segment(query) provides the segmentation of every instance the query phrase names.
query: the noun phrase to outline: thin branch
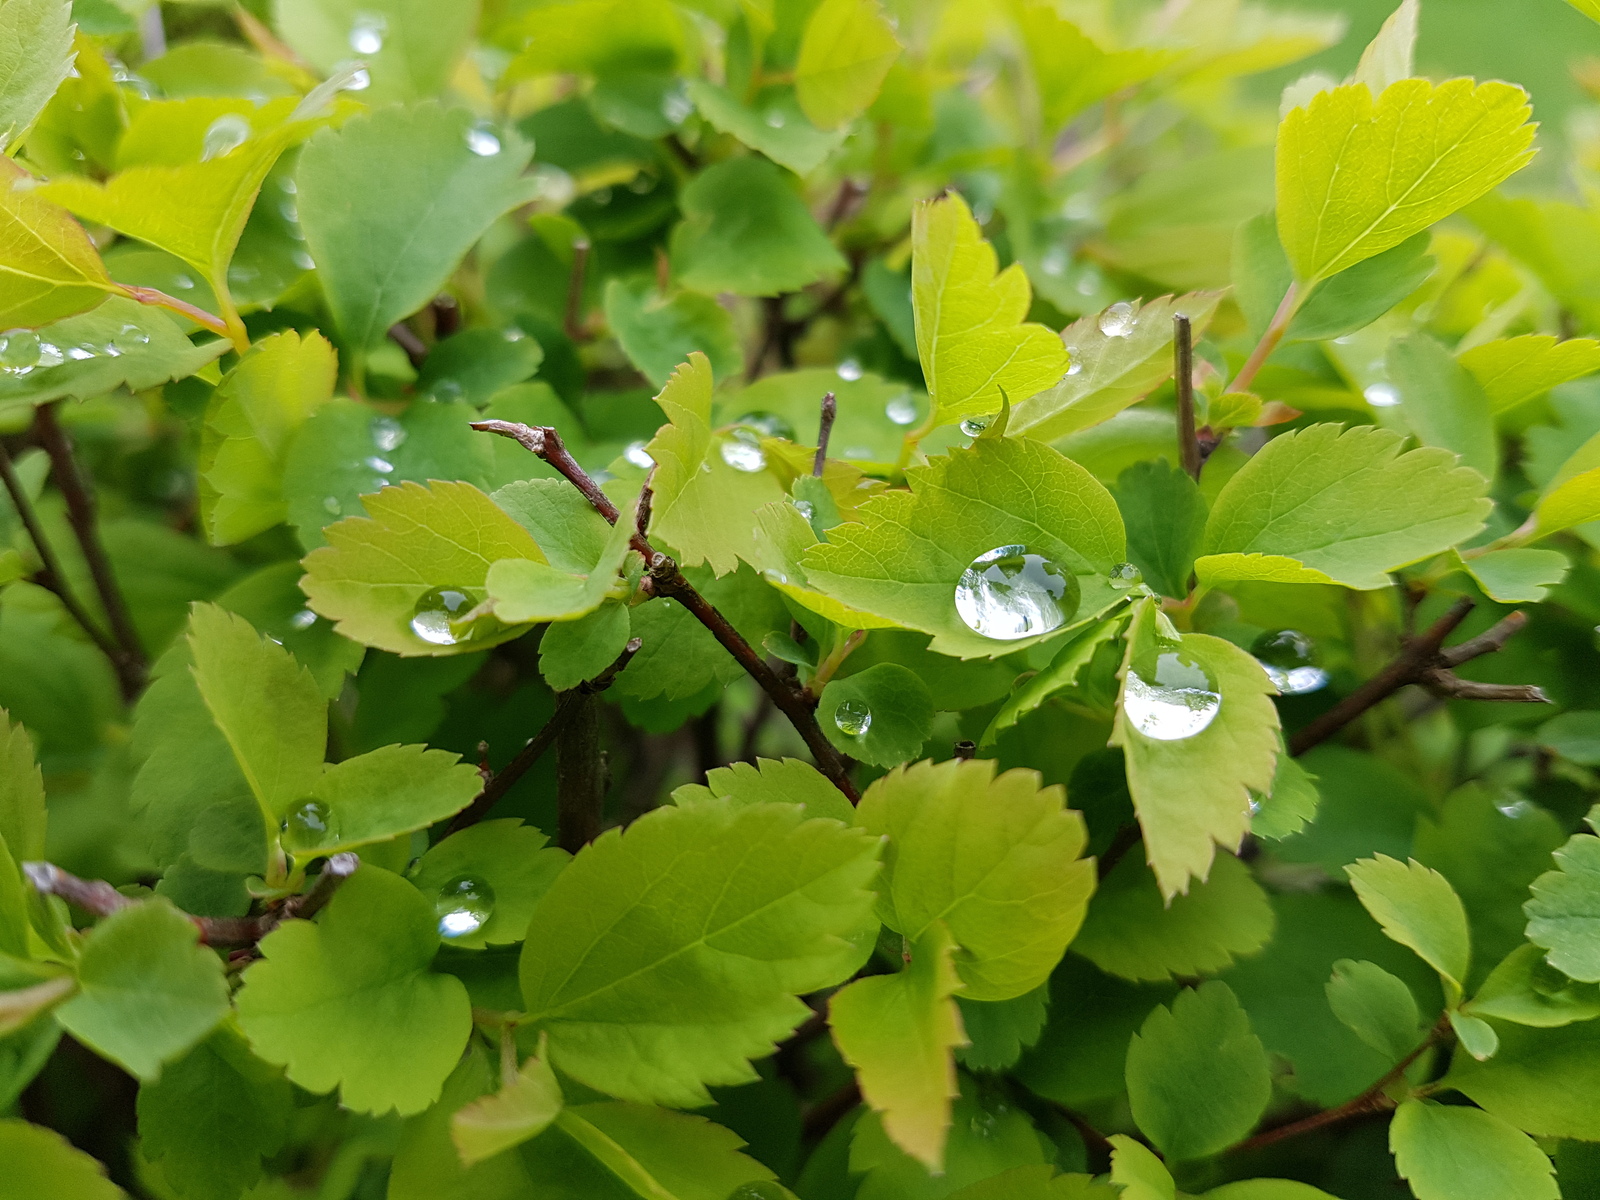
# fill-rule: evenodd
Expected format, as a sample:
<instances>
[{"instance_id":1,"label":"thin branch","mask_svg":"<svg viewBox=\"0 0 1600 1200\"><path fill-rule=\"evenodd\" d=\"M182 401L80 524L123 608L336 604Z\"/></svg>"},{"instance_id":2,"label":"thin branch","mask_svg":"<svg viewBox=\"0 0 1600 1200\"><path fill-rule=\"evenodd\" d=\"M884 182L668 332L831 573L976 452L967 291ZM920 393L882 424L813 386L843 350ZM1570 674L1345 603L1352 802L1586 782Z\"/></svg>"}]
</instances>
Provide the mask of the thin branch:
<instances>
[{"instance_id":1,"label":"thin branch","mask_svg":"<svg viewBox=\"0 0 1600 1200\"><path fill-rule=\"evenodd\" d=\"M248 340L241 346L224 318L152 287L121 285L121 290L130 297L143 304L179 313L212 332L230 339L241 353L249 348Z\"/></svg>"},{"instance_id":2,"label":"thin branch","mask_svg":"<svg viewBox=\"0 0 1600 1200\"><path fill-rule=\"evenodd\" d=\"M1475 605L1472 600L1463 597L1419 637L1407 640L1399 653L1384 668L1332 708L1296 732L1289 740L1290 755L1299 756L1332 736L1356 718L1407 685L1419 685L1437 697L1525 702L1548 702L1541 689L1528 685L1493 685L1459 679L1450 668L1498 650L1527 622L1521 612L1511 614L1485 633L1445 650L1442 643L1462 622Z\"/></svg>"},{"instance_id":3,"label":"thin branch","mask_svg":"<svg viewBox=\"0 0 1600 1200\"><path fill-rule=\"evenodd\" d=\"M448 836L481 820L510 790L555 742L566 722L572 718L579 697L596 695L606 690L643 645L637 637L627 643L622 654L600 676L558 696L556 711L534 738L530 739L505 767L486 782L483 789L467 808L458 813L447 829Z\"/></svg>"},{"instance_id":4,"label":"thin branch","mask_svg":"<svg viewBox=\"0 0 1600 1200\"><path fill-rule=\"evenodd\" d=\"M808 1143L818 1141L863 1100L858 1082L853 1076L850 1081L811 1107L804 1116L802 1126L802 1137Z\"/></svg>"},{"instance_id":5,"label":"thin branch","mask_svg":"<svg viewBox=\"0 0 1600 1200\"><path fill-rule=\"evenodd\" d=\"M428 356L429 349L425 342L406 324L398 322L387 329L387 337L401 348L414 369L421 370Z\"/></svg>"},{"instance_id":6,"label":"thin branch","mask_svg":"<svg viewBox=\"0 0 1600 1200\"><path fill-rule=\"evenodd\" d=\"M810 705L798 691L779 677L733 626L686 580L671 557L657 552L642 533L634 533L630 545L644 556L654 594L681 602L758 683L795 727L813 754L820 770L854 803L859 800L859 793L850 779L844 761L821 732ZM512 438L550 465L571 482L609 523L616 524L620 512L566 450L556 430L491 420L473 423L471 428Z\"/></svg>"},{"instance_id":7,"label":"thin branch","mask_svg":"<svg viewBox=\"0 0 1600 1200\"><path fill-rule=\"evenodd\" d=\"M1119 862L1134 846L1138 845L1142 838L1142 828L1135 820L1125 824L1118 828L1106 850L1100 857L1097 867L1097 876L1102 881L1106 879Z\"/></svg>"},{"instance_id":8,"label":"thin branch","mask_svg":"<svg viewBox=\"0 0 1600 1200\"><path fill-rule=\"evenodd\" d=\"M13 461L4 446L0 443L0 477L22 524L35 548L42 568L34 574L34 582L56 595L68 613L92 641L106 656L118 672L126 701L137 695L139 680L123 676L121 651L91 617L67 585L65 573L39 521L30 499L15 472Z\"/></svg>"},{"instance_id":9,"label":"thin branch","mask_svg":"<svg viewBox=\"0 0 1600 1200\"><path fill-rule=\"evenodd\" d=\"M587 238L577 238L572 244L573 260L569 278L563 321L564 331L573 342L585 341L588 336L581 323L582 299L587 263L591 247Z\"/></svg>"},{"instance_id":10,"label":"thin branch","mask_svg":"<svg viewBox=\"0 0 1600 1200\"><path fill-rule=\"evenodd\" d=\"M1177 434L1182 469L1194 479L1199 480L1203 462L1197 437L1193 373L1193 355L1192 326L1189 318L1181 313L1173 317L1174 331L1174 378L1177 406Z\"/></svg>"},{"instance_id":11,"label":"thin branch","mask_svg":"<svg viewBox=\"0 0 1600 1200\"><path fill-rule=\"evenodd\" d=\"M1238 373L1225 390L1229 392L1247 392L1259 371L1283 338L1299 306L1300 298L1298 283L1291 283L1262 337Z\"/></svg>"},{"instance_id":12,"label":"thin branch","mask_svg":"<svg viewBox=\"0 0 1600 1200\"><path fill-rule=\"evenodd\" d=\"M601 831L605 790L604 771L601 755L597 702L594 695L575 689L561 694L560 701L564 717L555 740L558 823L557 844L569 853L575 854L598 836Z\"/></svg>"},{"instance_id":13,"label":"thin branch","mask_svg":"<svg viewBox=\"0 0 1600 1200\"><path fill-rule=\"evenodd\" d=\"M819 478L823 475L831 433L837 414L837 405L835 394L830 391L822 398L817 448L812 471L813 476Z\"/></svg>"}]
</instances>

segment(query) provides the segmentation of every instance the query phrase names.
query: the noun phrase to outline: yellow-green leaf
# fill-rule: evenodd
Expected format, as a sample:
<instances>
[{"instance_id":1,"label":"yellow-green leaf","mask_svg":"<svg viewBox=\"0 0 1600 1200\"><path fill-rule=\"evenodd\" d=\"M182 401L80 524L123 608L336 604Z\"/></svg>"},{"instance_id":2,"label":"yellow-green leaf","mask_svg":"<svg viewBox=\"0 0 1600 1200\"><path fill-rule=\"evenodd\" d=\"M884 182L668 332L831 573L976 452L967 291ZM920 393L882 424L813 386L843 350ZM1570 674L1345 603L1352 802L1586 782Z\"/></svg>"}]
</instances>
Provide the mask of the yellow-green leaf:
<instances>
[{"instance_id":1,"label":"yellow-green leaf","mask_svg":"<svg viewBox=\"0 0 1600 1200\"><path fill-rule=\"evenodd\" d=\"M1536 535L1541 537L1600 519L1600 466L1596 466L1560 482L1548 492L1535 509Z\"/></svg>"},{"instance_id":2,"label":"yellow-green leaf","mask_svg":"<svg viewBox=\"0 0 1600 1200\"><path fill-rule=\"evenodd\" d=\"M1459 361L1476 379L1489 399L1492 411L1498 415L1542 394L1559 384L1600 371L1600 341L1588 338L1578 338L1561 341L1552 335L1531 334L1507 339L1498 339L1473 347L1460 355Z\"/></svg>"},{"instance_id":3,"label":"yellow-green leaf","mask_svg":"<svg viewBox=\"0 0 1600 1200\"><path fill-rule=\"evenodd\" d=\"M857 117L872 103L901 48L877 0L824 0L810 15L801 42L795 70L796 98L808 118L821 129L833 129Z\"/></svg>"},{"instance_id":4,"label":"yellow-green leaf","mask_svg":"<svg viewBox=\"0 0 1600 1200\"><path fill-rule=\"evenodd\" d=\"M108 275L98 253L83 229L65 210L39 196L34 178L9 158L0 158L0 328L36 327L92 309L110 292L120 290Z\"/></svg>"},{"instance_id":5,"label":"yellow-green leaf","mask_svg":"<svg viewBox=\"0 0 1600 1200\"><path fill-rule=\"evenodd\" d=\"M513 1077L502 1081L501 1090L481 1097L455 1112L450 1119L451 1135L464 1165L469 1167L538 1135L556 1119L563 1107L563 1094L549 1063L541 1055L528 1058Z\"/></svg>"}]
</instances>

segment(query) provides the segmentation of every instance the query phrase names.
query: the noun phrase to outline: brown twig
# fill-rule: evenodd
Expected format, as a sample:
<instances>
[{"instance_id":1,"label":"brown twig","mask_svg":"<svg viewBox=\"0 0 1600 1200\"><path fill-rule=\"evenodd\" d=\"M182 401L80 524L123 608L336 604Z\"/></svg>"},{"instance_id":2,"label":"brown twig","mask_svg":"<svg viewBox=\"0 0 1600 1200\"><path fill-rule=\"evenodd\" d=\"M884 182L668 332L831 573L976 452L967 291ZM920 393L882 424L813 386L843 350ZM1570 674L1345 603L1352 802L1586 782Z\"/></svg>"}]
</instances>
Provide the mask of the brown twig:
<instances>
[{"instance_id":1,"label":"brown twig","mask_svg":"<svg viewBox=\"0 0 1600 1200\"><path fill-rule=\"evenodd\" d=\"M859 793L849 778L845 763L821 732L810 705L795 688L780 678L733 626L690 584L670 557L657 552L642 533L634 533L630 545L644 557L653 594L680 602L750 674L801 734L821 770L853 803L859 801ZM566 477L612 525L620 518L617 508L566 450L557 432L551 428L493 420L472 423L472 428L513 439Z\"/></svg>"},{"instance_id":2,"label":"brown twig","mask_svg":"<svg viewBox=\"0 0 1600 1200\"><path fill-rule=\"evenodd\" d=\"M1192 479L1199 480L1203 463L1199 442L1197 437L1193 373L1193 355L1192 326L1189 318L1181 313L1173 316L1174 332L1174 378L1177 407L1177 431L1181 467Z\"/></svg>"},{"instance_id":3,"label":"brown twig","mask_svg":"<svg viewBox=\"0 0 1600 1200\"><path fill-rule=\"evenodd\" d=\"M1437 697L1522 702L1548 702L1541 689L1530 685L1497 685L1459 679L1451 668L1499 649L1526 623L1526 615L1516 611L1484 633L1448 649L1442 649L1443 640L1460 625L1474 606L1472 599L1462 598L1420 636L1405 641L1399 653L1386 666L1339 703L1297 731L1289 740L1290 755L1298 756L1331 737L1351 721L1407 685L1419 685Z\"/></svg>"},{"instance_id":4,"label":"brown twig","mask_svg":"<svg viewBox=\"0 0 1600 1200\"><path fill-rule=\"evenodd\" d=\"M602 824L605 784L599 728L599 714L595 697L579 688L561 694L560 705L563 716L555 741L558 820L558 846L574 855L599 835Z\"/></svg>"},{"instance_id":5,"label":"brown twig","mask_svg":"<svg viewBox=\"0 0 1600 1200\"><path fill-rule=\"evenodd\" d=\"M822 399L817 448L813 464L812 475L818 478L823 476L827 452L832 430L837 414L837 404L835 394L831 391L826 393Z\"/></svg>"},{"instance_id":6,"label":"brown twig","mask_svg":"<svg viewBox=\"0 0 1600 1200\"><path fill-rule=\"evenodd\" d=\"M1282 340L1299 306L1299 283L1291 283L1260 340L1235 377L1225 390L1229 392L1243 392L1249 389L1259 371Z\"/></svg>"},{"instance_id":7,"label":"brown twig","mask_svg":"<svg viewBox=\"0 0 1600 1200\"><path fill-rule=\"evenodd\" d=\"M629 640L620 656L599 676L559 695L555 712L535 736L527 742L501 771L493 775L470 805L457 814L447 829L448 836L479 821L492 809L555 742L566 722L572 718L579 700L606 691L643 645L639 638Z\"/></svg>"},{"instance_id":8,"label":"brown twig","mask_svg":"<svg viewBox=\"0 0 1600 1200\"><path fill-rule=\"evenodd\" d=\"M80 546L120 653L116 663L125 695L132 696L143 686L148 663L99 534L92 490L75 457L71 441L60 424L56 412L59 400L38 406L33 427L41 445L51 459L53 477L66 502L68 519Z\"/></svg>"},{"instance_id":9,"label":"brown twig","mask_svg":"<svg viewBox=\"0 0 1600 1200\"><path fill-rule=\"evenodd\" d=\"M588 239L578 238L572 243L573 257L563 318L563 330L573 342L585 341L588 335L581 322L582 308L582 299L587 263L591 247Z\"/></svg>"},{"instance_id":10,"label":"brown twig","mask_svg":"<svg viewBox=\"0 0 1600 1200\"><path fill-rule=\"evenodd\" d=\"M1119 862L1134 846L1138 845L1142 838L1142 827L1135 821L1131 821L1118 828L1106 850L1099 858L1097 866L1097 876L1100 881L1106 879Z\"/></svg>"},{"instance_id":11,"label":"brown twig","mask_svg":"<svg viewBox=\"0 0 1600 1200\"><path fill-rule=\"evenodd\" d=\"M425 342L406 324L399 322L388 328L387 337L401 348L414 369L422 370L428 356L429 349Z\"/></svg>"},{"instance_id":12,"label":"brown twig","mask_svg":"<svg viewBox=\"0 0 1600 1200\"><path fill-rule=\"evenodd\" d=\"M973 759L976 753L976 743L971 740L964 740L955 741L953 748L952 755L954 759L965 761Z\"/></svg>"}]
</instances>

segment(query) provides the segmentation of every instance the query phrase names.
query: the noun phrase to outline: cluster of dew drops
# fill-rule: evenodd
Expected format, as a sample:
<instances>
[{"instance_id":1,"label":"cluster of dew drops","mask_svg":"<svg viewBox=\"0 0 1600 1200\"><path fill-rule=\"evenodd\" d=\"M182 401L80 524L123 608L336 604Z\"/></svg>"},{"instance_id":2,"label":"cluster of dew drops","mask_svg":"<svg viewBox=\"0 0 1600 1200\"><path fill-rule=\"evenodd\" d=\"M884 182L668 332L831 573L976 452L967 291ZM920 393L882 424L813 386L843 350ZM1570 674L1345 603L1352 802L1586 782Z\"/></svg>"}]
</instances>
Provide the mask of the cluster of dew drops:
<instances>
[{"instance_id":1,"label":"cluster of dew drops","mask_svg":"<svg viewBox=\"0 0 1600 1200\"><path fill-rule=\"evenodd\" d=\"M71 362L80 362L101 358L115 358L150 342L150 335L134 324L123 324L115 336L104 341L84 340L63 345L50 341L35 330L18 328L0 333L0 377L23 378L35 372Z\"/></svg>"}]
</instances>

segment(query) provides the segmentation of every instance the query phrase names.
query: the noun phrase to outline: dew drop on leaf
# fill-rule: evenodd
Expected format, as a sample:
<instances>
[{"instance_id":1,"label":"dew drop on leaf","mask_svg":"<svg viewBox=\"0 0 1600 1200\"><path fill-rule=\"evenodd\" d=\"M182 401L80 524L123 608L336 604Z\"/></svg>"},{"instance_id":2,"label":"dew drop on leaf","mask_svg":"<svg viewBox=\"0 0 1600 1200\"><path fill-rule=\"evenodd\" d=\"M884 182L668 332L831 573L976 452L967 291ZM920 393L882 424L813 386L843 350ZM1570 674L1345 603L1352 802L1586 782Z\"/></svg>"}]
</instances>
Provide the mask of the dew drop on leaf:
<instances>
[{"instance_id":1,"label":"dew drop on leaf","mask_svg":"<svg viewBox=\"0 0 1600 1200\"><path fill-rule=\"evenodd\" d=\"M289 625L295 630L305 630L314 625L318 619L318 615L309 608L302 608L289 618Z\"/></svg>"},{"instance_id":2,"label":"dew drop on leaf","mask_svg":"<svg viewBox=\"0 0 1600 1200\"><path fill-rule=\"evenodd\" d=\"M1079 347L1067 345L1066 349L1070 358L1070 362L1066 372L1066 376L1074 376L1080 373L1083 368Z\"/></svg>"},{"instance_id":3,"label":"dew drop on leaf","mask_svg":"<svg viewBox=\"0 0 1600 1200\"><path fill-rule=\"evenodd\" d=\"M203 138L201 160L206 161L221 157L242 145L251 136L250 122L241 114L227 113L216 118L207 128Z\"/></svg>"},{"instance_id":4,"label":"dew drop on leaf","mask_svg":"<svg viewBox=\"0 0 1600 1200\"><path fill-rule=\"evenodd\" d=\"M492 917L495 903L495 892L487 882L476 876L465 874L453 878L441 887L435 905L440 936L446 938L460 938L476 932Z\"/></svg>"},{"instance_id":5,"label":"dew drop on leaf","mask_svg":"<svg viewBox=\"0 0 1600 1200\"><path fill-rule=\"evenodd\" d=\"M1117 590L1129 590L1143 583L1141 570L1131 562L1122 562L1114 565L1109 572L1110 585Z\"/></svg>"},{"instance_id":6,"label":"dew drop on leaf","mask_svg":"<svg viewBox=\"0 0 1600 1200\"><path fill-rule=\"evenodd\" d=\"M1063 626L1075 613L1080 601L1080 586L1076 577L1062 566L1017 544L992 549L974 560L957 581L954 600L958 615L967 626L982 636L999 640L1012 640L1045 634Z\"/></svg>"},{"instance_id":7,"label":"dew drop on leaf","mask_svg":"<svg viewBox=\"0 0 1600 1200\"><path fill-rule=\"evenodd\" d=\"M492 157L498 155L502 148L501 139L490 124L483 122L478 122L469 127L465 135L467 144L472 153L481 157Z\"/></svg>"},{"instance_id":8,"label":"dew drop on leaf","mask_svg":"<svg viewBox=\"0 0 1600 1200\"><path fill-rule=\"evenodd\" d=\"M471 636L470 632L459 634L452 628L452 621L466 614L474 606L471 597L459 589L435 588L425 593L418 599L410 623L411 630L421 639L435 645L452 645Z\"/></svg>"},{"instance_id":9,"label":"dew drop on leaf","mask_svg":"<svg viewBox=\"0 0 1600 1200\"><path fill-rule=\"evenodd\" d=\"M643 441L635 441L628 444L624 451L624 458L633 465L642 469L647 470L655 465L655 461L645 448L647 443Z\"/></svg>"},{"instance_id":10,"label":"dew drop on leaf","mask_svg":"<svg viewBox=\"0 0 1600 1200\"><path fill-rule=\"evenodd\" d=\"M1123 708L1130 722L1143 736L1162 741L1177 741L1196 735L1210 725L1220 709L1222 701L1214 678L1204 666L1187 658L1181 651L1171 650L1156 655L1154 662L1129 666L1125 683Z\"/></svg>"},{"instance_id":11,"label":"dew drop on leaf","mask_svg":"<svg viewBox=\"0 0 1600 1200\"><path fill-rule=\"evenodd\" d=\"M1383 383L1376 383L1366 387L1363 392L1364 397L1372 407L1393 407L1401 404L1401 398L1396 388L1389 384Z\"/></svg>"},{"instance_id":12,"label":"dew drop on leaf","mask_svg":"<svg viewBox=\"0 0 1600 1200\"><path fill-rule=\"evenodd\" d=\"M306 852L327 846L337 839L337 820L328 805L314 798L306 798L290 808L283 818L280 827L282 845L291 852Z\"/></svg>"},{"instance_id":13,"label":"dew drop on leaf","mask_svg":"<svg viewBox=\"0 0 1600 1200\"><path fill-rule=\"evenodd\" d=\"M835 709L834 720L839 731L850 737L863 737L870 729L873 718L870 708L864 703L858 700L845 700Z\"/></svg>"},{"instance_id":14,"label":"dew drop on leaf","mask_svg":"<svg viewBox=\"0 0 1600 1200\"><path fill-rule=\"evenodd\" d=\"M118 336L123 341L138 345L147 345L150 341L150 335L135 325L126 323L121 326Z\"/></svg>"},{"instance_id":15,"label":"dew drop on leaf","mask_svg":"<svg viewBox=\"0 0 1600 1200\"><path fill-rule=\"evenodd\" d=\"M814 517L814 505L810 502L803 500L794 500L794 506L808 522Z\"/></svg>"},{"instance_id":16,"label":"dew drop on leaf","mask_svg":"<svg viewBox=\"0 0 1600 1200\"><path fill-rule=\"evenodd\" d=\"M323 504L324 510L333 516L339 516L342 512L342 505L338 498L329 496L324 499Z\"/></svg>"},{"instance_id":17,"label":"dew drop on leaf","mask_svg":"<svg viewBox=\"0 0 1600 1200\"><path fill-rule=\"evenodd\" d=\"M918 412L916 403L908 393L894 398L887 402L885 409L885 414L892 423L901 426L911 425L917 418Z\"/></svg>"},{"instance_id":18,"label":"dew drop on leaf","mask_svg":"<svg viewBox=\"0 0 1600 1200\"><path fill-rule=\"evenodd\" d=\"M721 443L720 451L723 459L730 467L743 472L752 473L762 471L766 465L766 456L759 444L757 435L748 430L736 430L733 435Z\"/></svg>"},{"instance_id":19,"label":"dew drop on leaf","mask_svg":"<svg viewBox=\"0 0 1600 1200\"><path fill-rule=\"evenodd\" d=\"M348 42L352 50L361 55L374 55L380 52L384 46L387 30L387 20L382 14L367 12L358 12L354 17L348 37Z\"/></svg>"},{"instance_id":20,"label":"dew drop on leaf","mask_svg":"<svg viewBox=\"0 0 1600 1200\"><path fill-rule=\"evenodd\" d=\"M1102 334L1108 337L1125 338L1131 336L1136 322L1135 308L1131 302L1119 301L1105 310L1099 317L1098 326Z\"/></svg>"},{"instance_id":21,"label":"dew drop on leaf","mask_svg":"<svg viewBox=\"0 0 1600 1200\"><path fill-rule=\"evenodd\" d=\"M994 415L969 416L961 420L959 427L962 433L968 437L975 438L982 434L995 420Z\"/></svg>"},{"instance_id":22,"label":"dew drop on leaf","mask_svg":"<svg viewBox=\"0 0 1600 1200\"><path fill-rule=\"evenodd\" d=\"M10 371L27 370L39 365L41 354L41 341L37 333L28 329L13 329L0 335L0 367Z\"/></svg>"},{"instance_id":23,"label":"dew drop on leaf","mask_svg":"<svg viewBox=\"0 0 1600 1200\"><path fill-rule=\"evenodd\" d=\"M1267 630L1252 643L1251 652L1262 665L1273 684L1283 695L1299 695L1317 691L1328 684L1328 675L1316 662L1315 645L1309 636L1296 629Z\"/></svg>"},{"instance_id":24,"label":"dew drop on leaf","mask_svg":"<svg viewBox=\"0 0 1600 1200\"><path fill-rule=\"evenodd\" d=\"M848 382L856 381L862 378L864 372L861 364L856 358L848 358L839 363L836 372L839 378Z\"/></svg>"},{"instance_id":25,"label":"dew drop on leaf","mask_svg":"<svg viewBox=\"0 0 1600 1200\"><path fill-rule=\"evenodd\" d=\"M371 426L371 437L376 448L383 453L391 453L405 442L408 435L407 431L399 421L391 417L380 416L372 419Z\"/></svg>"},{"instance_id":26,"label":"dew drop on leaf","mask_svg":"<svg viewBox=\"0 0 1600 1200\"><path fill-rule=\"evenodd\" d=\"M761 437L780 438L794 441L795 433L793 426L785 419L777 414L762 410L748 412L734 420L736 437L740 430L752 431Z\"/></svg>"}]
</instances>

